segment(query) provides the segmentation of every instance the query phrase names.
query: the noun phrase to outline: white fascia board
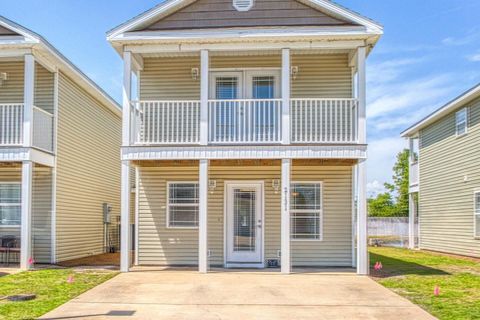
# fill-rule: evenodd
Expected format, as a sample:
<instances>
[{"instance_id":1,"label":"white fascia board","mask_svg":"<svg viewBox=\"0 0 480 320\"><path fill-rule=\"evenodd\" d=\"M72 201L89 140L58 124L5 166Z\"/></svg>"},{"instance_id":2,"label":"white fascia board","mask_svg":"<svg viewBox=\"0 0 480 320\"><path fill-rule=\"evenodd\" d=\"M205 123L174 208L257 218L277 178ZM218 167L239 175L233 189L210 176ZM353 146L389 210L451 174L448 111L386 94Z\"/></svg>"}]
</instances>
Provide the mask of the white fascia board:
<instances>
[{"instance_id":1,"label":"white fascia board","mask_svg":"<svg viewBox=\"0 0 480 320\"><path fill-rule=\"evenodd\" d=\"M152 21L160 19L161 17L180 9L180 8L193 2L192 0L171 0L151 9L140 15L113 29L107 33L107 40L112 41L120 35L135 29ZM316 8L321 11L326 11L338 17L361 25L367 28L368 30L379 34L383 34L383 27L379 24L369 19L336 4L329 0L305 0L301 2Z\"/></svg>"},{"instance_id":2,"label":"white fascia board","mask_svg":"<svg viewBox=\"0 0 480 320\"><path fill-rule=\"evenodd\" d=\"M367 145L334 145L330 146L326 145L300 146L187 146L183 147L173 146L140 146L122 147L122 160L183 160L187 159L191 160L206 159L293 159L313 159L317 158L330 159L366 159L366 155Z\"/></svg>"},{"instance_id":3,"label":"white fascia board","mask_svg":"<svg viewBox=\"0 0 480 320\"><path fill-rule=\"evenodd\" d=\"M218 40L258 39L269 38L267 39L286 37L294 38L301 37L317 37L336 39L350 37L358 37L367 38L381 34L366 30L363 26L348 26L346 27L299 27L257 28L234 28L202 29L178 30L152 31L144 31L124 33L110 40L112 43L119 42L155 41L170 40L176 41L183 40L188 40L192 41L201 40Z\"/></svg>"},{"instance_id":4,"label":"white fascia board","mask_svg":"<svg viewBox=\"0 0 480 320\"><path fill-rule=\"evenodd\" d=\"M475 99L480 97L480 83L478 85L472 88L458 97L448 103L435 111L412 126L406 130L401 133L401 137L413 137L417 136L420 130L433 123L441 118L445 116L454 110L470 102Z\"/></svg>"},{"instance_id":5,"label":"white fascia board","mask_svg":"<svg viewBox=\"0 0 480 320\"><path fill-rule=\"evenodd\" d=\"M30 161L54 168L55 162L55 156L51 154L34 148L16 147L0 147L0 162L15 162Z\"/></svg>"}]
</instances>

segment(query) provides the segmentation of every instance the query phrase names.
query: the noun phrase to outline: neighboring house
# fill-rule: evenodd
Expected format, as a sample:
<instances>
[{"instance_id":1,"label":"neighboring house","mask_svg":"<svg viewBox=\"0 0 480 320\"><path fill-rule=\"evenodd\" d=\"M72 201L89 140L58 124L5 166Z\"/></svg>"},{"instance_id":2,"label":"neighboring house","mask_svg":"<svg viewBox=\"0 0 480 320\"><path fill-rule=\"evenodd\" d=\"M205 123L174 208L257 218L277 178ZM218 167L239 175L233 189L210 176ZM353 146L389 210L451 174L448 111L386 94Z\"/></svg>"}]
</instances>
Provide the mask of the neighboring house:
<instances>
[{"instance_id":1,"label":"neighboring house","mask_svg":"<svg viewBox=\"0 0 480 320\"><path fill-rule=\"evenodd\" d=\"M112 99L44 39L35 33L0 16L0 234L2 246L20 246L20 253L16 255L22 269L30 268L33 259L37 263L53 263L104 252L106 233L113 231L104 225L103 210L104 202L112 207L111 215L120 215L120 167L119 154L121 139L121 110ZM10 250L12 258L16 250ZM7 256L2 252L1 260Z\"/></svg>"},{"instance_id":2,"label":"neighboring house","mask_svg":"<svg viewBox=\"0 0 480 320\"><path fill-rule=\"evenodd\" d=\"M473 88L448 103L402 133L402 136L409 139L411 148L410 173L410 238L411 248L417 247L424 249L477 257L480 257L480 84ZM419 229L415 230L413 223L417 219L419 223ZM418 244L415 244L415 238L418 234Z\"/></svg>"},{"instance_id":3,"label":"neighboring house","mask_svg":"<svg viewBox=\"0 0 480 320\"><path fill-rule=\"evenodd\" d=\"M134 265L198 266L200 272L206 272L211 267L244 267L261 268L280 265L282 272L289 273L292 267L357 267L359 274L368 274L365 186L366 133L365 110L365 59L382 34L382 26L364 17L326 0L223 0L171 0L163 3L108 32L108 40L124 60L123 140L122 151L122 230L121 271L128 271L131 264L128 252L132 207L136 226ZM136 174L135 196L131 205L131 170L134 166Z\"/></svg>"}]
</instances>

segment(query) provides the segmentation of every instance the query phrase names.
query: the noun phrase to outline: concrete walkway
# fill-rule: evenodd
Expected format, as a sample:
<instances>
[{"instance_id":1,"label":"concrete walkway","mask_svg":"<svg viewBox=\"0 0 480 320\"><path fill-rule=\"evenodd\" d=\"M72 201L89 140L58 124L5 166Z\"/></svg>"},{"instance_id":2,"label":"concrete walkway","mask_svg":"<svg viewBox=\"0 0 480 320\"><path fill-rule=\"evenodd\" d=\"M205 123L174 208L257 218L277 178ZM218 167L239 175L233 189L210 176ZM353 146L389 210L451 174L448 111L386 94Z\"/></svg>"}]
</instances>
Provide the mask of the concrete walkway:
<instances>
[{"instance_id":1,"label":"concrete walkway","mask_svg":"<svg viewBox=\"0 0 480 320\"><path fill-rule=\"evenodd\" d=\"M215 272L207 274L199 274L193 271L143 271L122 274L91 290L42 317L41 319L152 319L198 320L211 319L245 320L256 319L294 320L307 319L386 319L390 320L401 319L435 319L426 312L368 278L349 274L324 274L307 273L286 275L270 272Z\"/></svg>"}]
</instances>

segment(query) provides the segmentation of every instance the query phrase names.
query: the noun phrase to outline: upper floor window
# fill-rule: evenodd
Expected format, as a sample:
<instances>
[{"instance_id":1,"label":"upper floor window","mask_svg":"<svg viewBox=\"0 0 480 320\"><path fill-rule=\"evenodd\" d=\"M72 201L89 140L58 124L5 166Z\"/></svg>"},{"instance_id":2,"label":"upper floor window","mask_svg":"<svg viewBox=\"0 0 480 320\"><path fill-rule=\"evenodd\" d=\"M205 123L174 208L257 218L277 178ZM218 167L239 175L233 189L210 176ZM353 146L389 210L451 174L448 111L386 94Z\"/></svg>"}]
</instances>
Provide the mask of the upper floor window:
<instances>
[{"instance_id":1,"label":"upper floor window","mask_svg":"<svg viewBox=\"0 0 480 320\"><path fill-rule=\"evenodd\" d=\"M186 182L169 182L167 185L167 197L168 201L167 206L167 226L170 228L194 228L198 227L199 196L198 183Z\"/></svg>"},{"instance_id":2,"label":"upper floor window","mask_svg":"<svg viewBox=\"0 0 480 320\"><path fill-rule=\"evenodd\" d=\"M0 183L0 226L15 226L20 225L21 217L21 185L18 183Z\"/></svg>"},{"instance_id":3,"label":"upper floor window","mask_svg":"<svg viewBox=\"0 0 480 320\"><path fill-rule=\"evenodd\" d=\"M476 238L480 238L480 191L476 191L474 194L474 235Z\"/></svg>"},{"instance_id":4,"label":"upper floor window","mask_svg":"<svg viewBox=\"0 0 480 320\"><path fill-rule=\"evenodd\" d=\"M455 119L456 117L456 134L457 136L462 135L467 133L467 125L468 117L467 108L464 108L456 112Z\"/></svg>"},{"instance_id":5,"label":"upper floor window","mask_svg":"<svg viewBox=\"0 0 480 320\"><path fill-rule=\"evenodd\" d=\"M295 240L322 240L322 234L322 184L318 182L313 183L309 182L305 183L293 183L291 187L291 238Z\"/></svg>"}]
</instances>

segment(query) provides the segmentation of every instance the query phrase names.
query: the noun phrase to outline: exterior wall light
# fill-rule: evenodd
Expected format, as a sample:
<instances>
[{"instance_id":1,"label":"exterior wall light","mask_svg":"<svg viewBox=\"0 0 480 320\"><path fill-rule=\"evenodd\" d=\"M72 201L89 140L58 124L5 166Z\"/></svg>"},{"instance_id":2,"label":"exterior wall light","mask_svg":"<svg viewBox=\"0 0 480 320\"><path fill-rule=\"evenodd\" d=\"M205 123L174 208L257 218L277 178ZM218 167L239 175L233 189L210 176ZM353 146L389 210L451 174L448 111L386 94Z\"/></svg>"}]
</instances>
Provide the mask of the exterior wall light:
<instances>
[{"instance_id":1,"label":"exterior wall light","mask_svg":"<svg viewBox=\"0 0 480 320\"><path fill-rule=\"evenodd\" d=\"M8 74L5 72L0 72L0 86L2 86L5 81L8 80Z\"/></svg>"},{"instance_id":2,"label":"exterior wall light","mask_svg":"<svg viewBox=\"0 0 480 320\"><path fill-rule=\"evenodd\" d=\"M276 195L277 194L278 194L280 190L281 185L280 184L280 180L278 179L272 179L272 187L274 190Z\"/></svg>"},{"instance_id":3,"label":"exterior wall light","mask_svg":"<svg viewBox=\"0 0 480 320\"><path fill-rule=\"evenodd\" d=\"M216 181L217 180L209 180L208 183L208 188L211 194L212 193L213 193L217 186Z\"/></svg>"},{"instance_id":4,"label":"exterior wall light","mask_svg":"<svg viewBox=\"0 0 480 320\"><path fill-rule=\"evenodd\" d=\"M193 80L198 80L199 76L199 69L197 68L192 68L191 71L191 75Z\"/></svg>"},{"instance_id":5,"label":"exterior wall light","mask_svg":"<svg viewBox=\"0 0 480 320\"><path fill-rule=\"evenodd\" d=\"M292 66L291 69L291 73L292 79L296 80L295 79L297 78L298 72L299 71L298 66Z\"/></svg>"}]
</instances>

